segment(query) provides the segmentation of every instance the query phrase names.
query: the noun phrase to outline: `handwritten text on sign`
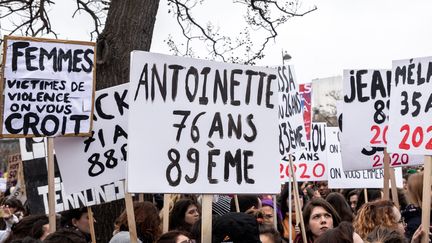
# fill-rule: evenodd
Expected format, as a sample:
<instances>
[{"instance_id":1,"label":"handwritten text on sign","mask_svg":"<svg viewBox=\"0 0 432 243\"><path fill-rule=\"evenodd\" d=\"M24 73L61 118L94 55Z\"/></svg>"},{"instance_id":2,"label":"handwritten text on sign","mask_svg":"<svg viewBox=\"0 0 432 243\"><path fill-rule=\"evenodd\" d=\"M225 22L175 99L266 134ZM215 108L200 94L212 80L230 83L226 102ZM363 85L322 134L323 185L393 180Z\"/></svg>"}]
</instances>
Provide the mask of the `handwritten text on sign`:
<instances>
[{"instance_id":1,"label":"handwritten text on sign","mask_svg":"<svg viewBox=\"0 0 432 243\"><path fill-rule=\"evenodd\" d=\"M328 184L329 188L383 188L383 178L384 174L382 168L378 168L366 170L348 171L343 171L341 158L340 135L340 130L336 127L326 127L327 148L328 168ZM395 168L396 183L398 187L402 187L402 168Z\"/></svg>"},{"instance_id":2,"label":"handwritten text on sign","mask_svg":"<svg viewBox=\"0 0 432 243\"><path fill-rule=\"evenodd\" d=\"M306 140L302 109L302 100L295 78L294 70L292 66L282 66L278 67L279 81L279 151L281 155L281 159L288 158L288 154L303 150L305 148Z\"/></svg>"},{"instance_id":3,"label":"handwritten text on sign","mask_svg":"<svg viewBox=\"0 0 432 243\"><path fill-rule=\"evenodd\" d=\"M326 135L325 131L326 127L325 123L312 123L311 128L311 137L308 143L308 147L305 149L295 153L292 156L294 171L297 181L320 181L327 180L327 164L326 139ZM289 162L286 160L282 160L280 164L280 177L281 181L285 182L289 180L290 176Z\"/></svg>"},{"instance_id":4,"label":"handwritten text on sign","mask_svg":"<svg viewBox=\"0 0 432 243\"><path fill-rule=\"evenodd\" d=\"M228 64L135 51L132 55L131 68L129 127L130 132L128 143L128 190L133 192L204 193L243 193L278 192L277 164L273 163L279 157L277 141L277 70L264 68Z\"/></svg>"},{"instance_id":5,"label":"handwritten text on sign","mask_svg":"<svg viewBox=\"0 0 432 243\"><path fill-rule=\"evenodd\" d=\"M431 79L432 75L432 57L426 57L424 58L417 58L397 61L393 61L393 70L394 76L392 84L392 91L390 112L389 135L389 151L396 152L407 152L415 154L432 155L432 126L430 121L432 120L432 92L432 83Z\"/></svg>"},{"instance_id":6,"label":"handwritten text on sign","mask_svg":"<svg viewBox=\"0 0 432 243\"><path fill-rule=\"evenodd\" d=\"M94 46L68 43L45 42L14 38L6 40L6 61L4 71L5 82L4 87L4 108L2 133L6 136L56 136L70 134L86 134L90 132L92 101L93 96L94 64Z\"/></svg>"},{"instance_id":7,"label":"handwritten text on sign","mask_svg":"<svg viewBox=\"0 0 432 243\"><path fill-rule=\"evenodd\" d=\"M344 133L349 122L357 122L349 118L345 118L345 111L347 104L337 104L339 126L342 133L338 135L341 139L341 148L342 162L344 171L360 170L378 168L382 168L384 160L384 147L378 147L366 145L363 144L368 144L370 136L362 134L357 134L352 131L353 128L351 123L351 136ZM421 164L423 163L423 157L405 153L392 153L390 156L390 167L396 167L411 166ZM357 124L359 128L364 126L364 124ZM359 142L352 142L354 137ZM367 114L367 111L362 111L366 114ZM360 108L356 109L360 112ZM360 120L364 118L357 118ZM342 131L343 126L343 133Z\"/></svg>"},{"instance_id":8,"label":"handwritten text on sign","mask_svg":"<svg viewBox=\"0 0 432 243\"><path fill-rule=\"evenodd\" d=\"M96 92L94 120L91 136L86 138L75 137L71 138L63 137L55 139L55 146L60 172L61 170L64 188L69 193L85 190L89 188L98 186L116 181L125 179L126 173L127 145L128 134L127 134L128 96L127 84L100 90ZM80 181L75 179L80 177Z\"/></svg>"},{"instance_id":9,"label":"handwritten text on sign","mask_svg":"<svg viewBox=\"0 0 432 243\"><path fill-rule=\"evenodd\" d=\"M356 142L368 147L372 146L379 147L386 147L387 141L386 134L387 130L391 75L391 70L363 70L344 70L344 74L343 78L344 84L344 132L349 143L343 145L344 147L349 145L352 138L356 137Z\"/></svg>"}]
</instances>

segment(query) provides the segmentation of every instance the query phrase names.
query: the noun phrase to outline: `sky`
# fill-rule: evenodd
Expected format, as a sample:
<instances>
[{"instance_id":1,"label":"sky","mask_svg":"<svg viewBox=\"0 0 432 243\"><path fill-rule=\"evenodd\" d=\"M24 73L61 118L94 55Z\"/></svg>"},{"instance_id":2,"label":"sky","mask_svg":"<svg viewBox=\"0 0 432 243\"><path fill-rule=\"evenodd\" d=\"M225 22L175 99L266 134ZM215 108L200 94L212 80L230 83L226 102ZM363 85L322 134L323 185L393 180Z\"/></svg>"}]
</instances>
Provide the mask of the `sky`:
<instances>
[{"instance_id":1,"label":"sky","mask_svg":"<svg viewBox=\"0 0 432 243\"><path fill-rule=\"evenodd\" d=\"M391 68L391 60L404 59L432 55L432 26L432 1L428 0L319 0L304 0L301 5L306 9L315 5L319 9L305 16L291 19L283 26L279 27L279 34L275 42L271 42L265 52L265 58L259 61L256 65L270 66L282 64L281 53L283 49L293 57L288 63L294 65L298 82L302 83L309 82L313 79L342 75L344 69L369 68ZM51 11L53 15L53 27L57 29L62 39L89 40L89 33L92 26L86 15L78 15L74 20L64 17L72 15L73 1L59 1ZM233 7L229 0L207 1L208 5L196 15L204 21L211 21L229 33L236 33L232 23L241 22L242 13L238 7ZM168 47L164 42L169 34L176 36L180 33L172 15L168 14L168 8L165 1L161 0L154 33L151 51L166 54L170 54ZM7 24L4 20L1 24L4 28Z\"/></svg>"}]
</instances>

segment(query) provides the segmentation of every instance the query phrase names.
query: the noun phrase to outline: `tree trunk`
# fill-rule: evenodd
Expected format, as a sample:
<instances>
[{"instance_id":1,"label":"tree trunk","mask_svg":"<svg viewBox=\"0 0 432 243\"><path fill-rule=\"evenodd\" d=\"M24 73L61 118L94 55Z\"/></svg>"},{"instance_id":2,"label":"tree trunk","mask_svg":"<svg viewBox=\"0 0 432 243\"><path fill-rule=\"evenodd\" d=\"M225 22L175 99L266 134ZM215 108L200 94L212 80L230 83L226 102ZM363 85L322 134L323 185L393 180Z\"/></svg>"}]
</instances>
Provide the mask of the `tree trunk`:
<instances>
[{"instance_id":1,"label":"tree trunk","mask_svg":"<svg viewBox=\"0 0 432 243\"><path fill-rule=\"evenodd\" d=\"M97 72L97 90L129 82L130 52L134 50L140 50L149 51L151 44L154 26L159 5L159 1L153 0L112 0L106 21L105 28L98 38L97 55L98 59Z\"/></svg>"},{"instance_id":2,"label":"tree trunk","mask_svg":"<svg viewBox=\"0 0 432 243\"><path fill-rule=\"evenodd\" d=\"M151 44L154 26L159 4L159 0L112 0L106 21L105 28L97 40L97 65L96 69L97 75L97 79L96 86L97 90L129 82L130 54L132 50L140 50L149 51ZM113 232L115 219L118 217L124 208L124 201L122 200L94 207L95 218L96 220L95 229L97 242L109 242Z\"/></svg>"}]
</instances>

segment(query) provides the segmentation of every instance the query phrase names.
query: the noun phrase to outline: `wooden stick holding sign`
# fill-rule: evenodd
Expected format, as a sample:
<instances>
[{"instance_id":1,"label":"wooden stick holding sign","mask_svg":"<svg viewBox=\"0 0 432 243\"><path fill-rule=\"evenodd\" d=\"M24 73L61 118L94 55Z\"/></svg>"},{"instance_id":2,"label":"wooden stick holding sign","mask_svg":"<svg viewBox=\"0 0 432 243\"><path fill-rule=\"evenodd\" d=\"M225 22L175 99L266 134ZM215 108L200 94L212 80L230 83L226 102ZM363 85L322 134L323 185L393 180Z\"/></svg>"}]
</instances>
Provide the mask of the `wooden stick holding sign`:
<instances>
[{"instance_id":1,"label":"wooden stick holding sign","mask_svg":"<svg viewBox=\"0 0 432 243\"><path fill-rule=\"evenodd\" d=\"M300 207L300 202L299 198L298 185L296 180L296 176L294 172L292 159L292 155L290 154L289 153L289 157L290 175L291 177L293 182L293 186L294 194L296 205L296 212L299 211ZM306 231L304 223L303 215L300 212L299 214L299 219L295 219L298 221L296 222L300 221L300 225L302 234L303 242L307 242Z\"/></svg>"},{"instance_id":2,"label":"wooden stick holding sign","mask_svg":"<svg viewBox=\"0 0 432 243\"><path fill-rule=\"evenodd\" d=\"M212 200L213 196L211 195L203 195L202 198L202 216L201 237L201 242L212 242Z\"/></svg>"},{"instance_id":3,"label":"wooden stick holding sign","mask_svg":"<svg viewBox=\"0 0 432 243\"><path fill-rule=\"evenodd\" d=\"M288 199L289 217L289 242L291 243L293 241L292 234L292 221L293 223L292 216L292 192L291 181L288 181Z\"/></svg>"},{"instance_id":4,"label":"wooden stick holding sign","mask_svg":"<svg viewBox=\"0 0 432 243\"><path fill-rule=\"evenodd\" d=\"M127 216L128 225L130 237L130 242L133 243L137 243L137 235L135 219L134 211L133 200L131 194L126 192L125 195L126 212Z\"/></svg>"},{"instance_id":5,"label":"wooden stick holding sign","mask_svg":"<svg viewBox=\"0 0 432 243\"><path fill-rule=\"evenodd\" d=\"M397 188L396 183L395 171L394 168L390 168L390 181L391 187L392 199L395 205L399 210L400 208L400 206L399 201Z\"/></svg>"},{"instance_id":6,"label":"wooden stick holding sign","mask_svg":"<svg viewBox=\"0 0 432 243\"><path fill-rule=\"evenodd\" d=\"M390 199L389 194L389 188L390 170L390 157L385 148L384 150L384 157L383 161L384 165L384 178L383 176L384 184L383 188L384 192L383 198L384 200L388 200Z\"/></svg>"},{"instance_id":7,"label":"wooden stick holding sign","mask_svg":"<svg viewBox=\"0 0 432 243\"><path fill-rule=\"evenodd\" d=\"M163 233L164 233L168 232L169 228L169 218L170 208L171 198L171 194L164 193L164 199L163 216Z\"/></svg>"},{"instance_id":8,"label":"wooden stick holding sign","mask_svg":"<svg viewBox=\"0 0 432 243\"><path fill-rule=\"evenodd\" d=\"M50 233L52 233L56 231L56 221L55 202L55 195L54 174L54 169L55 171L54 162L54 142L52 137L48 137L47 139L48 161L48 197L49 219L49 229Z\"/></svg>"},{"instance_id":9,"label":"wooden stick holding sign","mask_svg":"<svg viewBox=\"0 0 432 243\"><path fill-rule=\"evenodd\" d=\"M368 193L367 188L364 188L364 193L365 203L368 203Z\"/></svg>"},{"instance_id":10,"label":"wooden stick holding sign","mask_svg":"<svg viewBox=\"0 0 432 243\"><path fill-rule=\"evenodd\" d=\"M275 229L277 229L277 216L278 218L277 210L276 195L273 195L273 216Z\"/></svg>"},{"instance_id":11,"label":"wooden stick holding sign","mask_svg":"<svg viewBox=\"0 0 432 243\"><path fill-rule=\"evenodd\" d=\"M236 195L234 195L234 201L236 209L236 212L240 212L239 203L238 196Z\"/></svg>"},{"instance_id":12,"label":"wooden stick holding sign","mask_svg":"<svg viewBox=\"0 0 432 243\"><path fill-rule=\"evenodd\" d=\"M92 243L96 243L96 238L95 234L94 221L93 213L91 207L89 207L91 206L87 207L89 222L89 224L91 239Z\"/></svg>"},{"instance_id":13,"label":"wooden stick holding sign","mask_svg":"<svg viewBox=\"0 0 432 243\"><path fill-rule=\"evenodd\" d=\"M423 230L423 236L421 240L422 243L429 243L429 232L430 222L431 200L431 192L432 160L432 156L425 156L424 161L424 167L423 184L423 188L422 211L422 219L421 223Z\"/></svg>"}]
</instances>

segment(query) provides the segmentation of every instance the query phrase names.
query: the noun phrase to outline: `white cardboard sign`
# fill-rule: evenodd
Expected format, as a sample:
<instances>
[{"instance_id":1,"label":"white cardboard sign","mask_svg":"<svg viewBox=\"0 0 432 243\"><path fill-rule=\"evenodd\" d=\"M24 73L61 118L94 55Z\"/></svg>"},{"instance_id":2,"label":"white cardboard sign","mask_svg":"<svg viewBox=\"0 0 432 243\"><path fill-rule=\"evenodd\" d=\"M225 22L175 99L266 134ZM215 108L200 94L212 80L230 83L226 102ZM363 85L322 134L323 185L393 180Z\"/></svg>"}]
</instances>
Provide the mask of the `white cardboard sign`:
<instances>
[{"instance_id":1,"label":"white cardboard sign","mask_svg":"<svg viewBox=\"0 0 432 243\"><path fill-rule=\"evenodd\" d=\"M128 97L128 84L121 85L97 91L96 94L94 120L91 137L86 138L76 137L71 138L61 137L55 139L55 146L56 154L60 171L62 173L63 187L69 193L77 192L116 181L125 179L126 175L127 141L128 133L127 135Z\"/></svg>"},{"instance_id":2,"label":"white cardboard sign","mask_svg":"<svg viewBox=\"0 0 432 243\"><path fill-rule=\"evenodd\" d=\"M383 169L379 168L366 170L348 171L343 171L341 157L340 134L339 128L335 127L326 127L327 150L328 170L328 184L329 188L383 188ZM395 168L396 186L401 188L403 183L402 176L402 168Z\"/></svg>"},{"instance_id":3,"label":"white cardboard sign","mask_svg":"<svg viewBox=\"0 0 432 243\"><path fill-rule=\"evenodd\" d=\"M289 154L292 154L304 150L307 144L302 108L302 98L299 92L299 87L296 81L295 74L293 66L279 66L278 69L279 80L278 84L279 92L279 151L282 159L287 159Z\"/></svg>"},{"instance_id":4,"label":"white cardboard sign","mask_svg":"<svg viewBox=\"0 0 432 243\"><path fill-rule=\"evenodd\" d=\"M278 150L277 130L278 122L278 74L276 69L221 63L195 59L170 56L133 50L131 58L129 132L127 181L129 192L169 193L276 193L280 191L278 177L277 161L280 157Z\"/></svg>"},{"instance_id":5,"label":"white cardboard sign","mask_svg":"<svg viewBox=\"0 0 432 243\"><path fill-rule=\"evenodd\" d=\"M18 37L6 37L5 42L4 87L4 95L2 125L2 136L11 137L48 136L52 137L66 135L73 136L89 134L91 129L91 120L95 78L94 59L95 48L94 43L65 41Z\"/></svg>"},{"instance_id":6,"label":"white cardboard sign","mask_svg":"<svg viewBox=\"0 0 432 243\"><path fill-rule=\"evenodd\" d=\"M326 150L327 146L326 131L326 123L312 123L311 128L311 138L306 149L300 151L295 153L291 156L293 161L294 172L296 176L297 181L322 181L327 180L328 169L327 168L327 154ZM280 163L280 178L282 182L287 182L290 178L289 160L282 160Z\"/></svg>"},{"instance_id":7,"label":"white cardboard sign","mask_svg":"<svg viewBox=\"0 0 432 243\"><path fill-rule=\"evenodd\" d=\"M20 191L17 191L15 196L20 199L22 193L25 197L20 200L26 200L29 204L29 210L33 213L48 213L48 192L46 148L47 147L46 138L21 138L20 141L20 147L24 173L25 187L20 185ZM57 168L58 161L55 155L55 176L54 180L55 194L55 208L56 212L87 206L97 205L124 198L124 181L112 181L108 183L92 186L88 180L89 186L82 190L71 193L65 191L60 172ZM80 182L81 176L76 174L75 182ZM26 188L25 194L21 191Z\"/></svg>"},{"instance_id":8,"label":"white cardboard sign","mask_svg":"<svg viewBox=\"0 0 432 243\"><path fill-rule=\"evenodd\" d=\"M345 171L378 168L383 167L384 151L387 141L388 119L389 96L391 76L391 72L386 70L344 70L344 95L342 123L343 129L343 135L341 136L342 158L343 167ZM395 167L416 165L422 163L422 158L404 153L394 153L390 155L390 166Z\"/></svg>"},{"instance_id":9,"label":"white cardboard sign","mask_svg":"<svg viewBox=\"0 0 432 243\"><path fill-rule=\"evenodd\" d=\"M392 84L392 88L389 129L389 143L388 147L390 152L409 153L423 155L432 155L432 127L431 123L432 119L432 96L431 92L432 88L431 76L432 70L432 57L423 57L404 60L393 61L393 70L394 76Z\"/></svg>"}]
</instances>

